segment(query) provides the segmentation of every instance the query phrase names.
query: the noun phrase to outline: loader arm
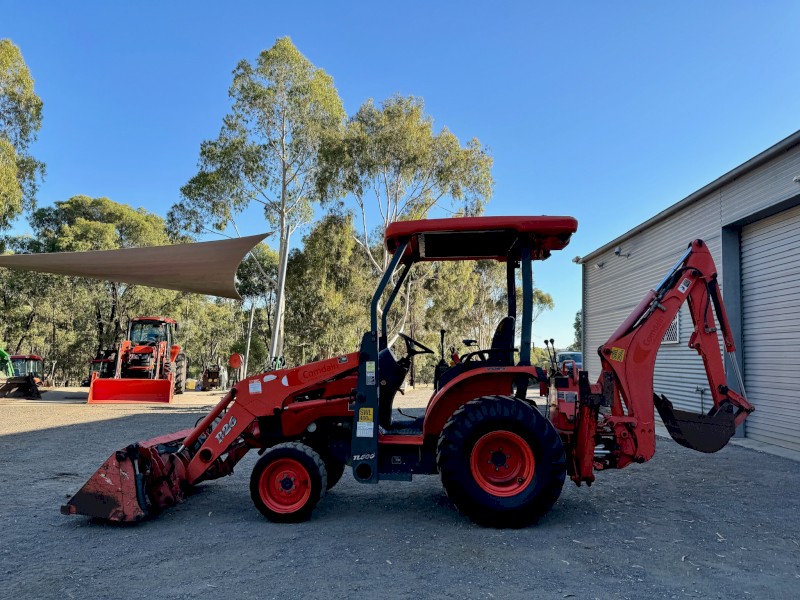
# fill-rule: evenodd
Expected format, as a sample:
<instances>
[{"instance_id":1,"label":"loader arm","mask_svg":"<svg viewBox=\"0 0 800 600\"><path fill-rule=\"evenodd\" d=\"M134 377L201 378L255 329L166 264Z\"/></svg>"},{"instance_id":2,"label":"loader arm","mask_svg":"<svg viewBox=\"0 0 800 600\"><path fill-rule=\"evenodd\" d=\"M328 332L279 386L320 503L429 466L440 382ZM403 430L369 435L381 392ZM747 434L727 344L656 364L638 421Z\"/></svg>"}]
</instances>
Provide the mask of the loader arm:
<instances>
[{"instance_id":1,"label":"loader arm","mask_svg":"<svg viewBox=\"0 0 800 600\"><path fill-rule=\"evenodd\" d=\"M597 384L590 386L586 381L580 390L580 413L576 430L573 479L578 483L594 481L593 469L599 466L595 456L597 442L610 433L613 437L612 466L621 468L633 462L641 463L650 459L655 453L655 405L671 436L684 446L704 452L714 452L722 448L753 409L744 396L728 388L719 341L719 332L727 353L734 353L735 347L729 323L719 291L716 268L710 252L702 240L694 240L683 256L655 290L651 290L628 317L599 349L602 372ZM653 380L655 363L662 338L685 301L695 327L687 345L702 357L714 406L707 415L698 415L674 409L665 396L655 396ZM610 415L600 415L600 405L610 406ZM736 367L734 368L741 390L745 391Z\"/></svg>"},{"instance_id":2,"label":"loader arm","mask_svg":"<svg viewBox=\"0 0 800 600\"><path fill-rule=\"evenodd\" d=\"M231 474L238 461L252 449L263 449L283 439L299 439L315 420L328 417L353 418L349 406L353 401L360 353L352 353L297 367L259 374L240 381L194 427L133 444L116 451L62 508L63 514L83 514L108 520L124 522L137 521L183 501L193 485ZM320 392L320 399L300 398L302 392L313 388ZM272 432L261 430L264 425L274 428ZM98 378L94 383L112 381Z\"/></svg>"}]
</instances>

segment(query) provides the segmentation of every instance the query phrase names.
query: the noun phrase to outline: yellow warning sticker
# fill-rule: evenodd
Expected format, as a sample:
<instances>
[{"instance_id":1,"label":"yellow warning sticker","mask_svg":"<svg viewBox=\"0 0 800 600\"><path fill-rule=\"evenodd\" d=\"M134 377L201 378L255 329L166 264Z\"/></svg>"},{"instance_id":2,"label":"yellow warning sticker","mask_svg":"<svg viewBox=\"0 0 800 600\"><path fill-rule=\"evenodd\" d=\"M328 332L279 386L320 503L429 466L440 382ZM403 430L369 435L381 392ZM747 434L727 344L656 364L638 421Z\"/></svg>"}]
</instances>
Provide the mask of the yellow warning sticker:
<instances>
[{"instance_id":1,"label":"yellow warning sticker","mask_svg":"<svg viewBox=\"0 0 800 600\"><path fill-rule=\"evenodd\" d=\"M610 360L617 361L615 362L620 362L624 361L625 350L621 348L612 347L610 357L609 355Z\"/></svg>"},{"instance_id":2,"label":"yellow warning sticker","mask_svg":"<svg viewBox=\"0 0 800 600\"><path fill-rule=\"evenodd\" d=\"M359 415L358 422L373 422L374 418L373 417L373 408L359 408Z\"/></svg>"}]
</instances>

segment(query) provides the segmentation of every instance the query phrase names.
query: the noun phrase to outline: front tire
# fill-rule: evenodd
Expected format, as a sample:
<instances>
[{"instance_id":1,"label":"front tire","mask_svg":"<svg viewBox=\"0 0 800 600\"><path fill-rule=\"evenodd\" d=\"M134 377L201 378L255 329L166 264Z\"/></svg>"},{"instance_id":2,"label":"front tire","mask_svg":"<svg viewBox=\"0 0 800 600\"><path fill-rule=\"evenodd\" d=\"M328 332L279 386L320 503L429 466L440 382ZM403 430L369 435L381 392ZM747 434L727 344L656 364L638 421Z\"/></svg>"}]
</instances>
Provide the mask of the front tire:
<instances>
[{"instance_id":1,"label":"front tire","mask_svg":"<svg viewBox=\"0 0 800 600\"><path fill-rule=\"evenodd\" d=\"M566 456L560 437L552 424L531 405L517 398L502 396L489 396L470 401L455 411L442 430L437 449L437 463L447 495L460 511L479 524L494 527L523 527L534 523L551 508L560 495L566 472Z\"/></svg>"},{"instance_id":2,"label":"front tire","mask_svg":"<svg viewBox=\"0 0 800 600\"><path fill-rule=\"evenodd\" d=\"M250 485L251 498L258 509L265 517L274 522L301 522L307 520L318 503L324 495L327 487L327 474L324 463L317 452L307 445L296 442L277 444L266 451L256 464L251 476Z\"/></svg>"},{"instance_id":3,"label":"front tire","mask_svg":"<svg viewBox=\"0 0 800 600\"><path fill-rule=\"evenodd\" d=\"M174 388L174 393L179 395L184 393L186 388L187 370L187 358L185 354L178 354L176 358L175 365Z\"/></svg>"}]
</instances>

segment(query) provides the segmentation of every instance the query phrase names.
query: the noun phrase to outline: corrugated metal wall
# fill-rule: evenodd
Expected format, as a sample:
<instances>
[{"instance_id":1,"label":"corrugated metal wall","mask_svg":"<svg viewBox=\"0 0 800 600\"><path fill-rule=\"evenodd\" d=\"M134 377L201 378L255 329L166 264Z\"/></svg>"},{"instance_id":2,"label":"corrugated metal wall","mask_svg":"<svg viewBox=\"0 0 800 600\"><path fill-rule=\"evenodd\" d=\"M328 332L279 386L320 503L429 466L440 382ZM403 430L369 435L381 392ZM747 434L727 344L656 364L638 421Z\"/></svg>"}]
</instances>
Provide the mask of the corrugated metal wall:
<instances>
[{"instance_id":1,"label":"corrugated metal wall","mask_svg":"<svg viewBox=\"0 0 800 600\"><path fill-rule=\"evenodd\" d=\"M601 368L597 350L636 306L647 291L656 286L684 252L691 241L698 238L704 239L710 248L721 274L719 203L719 195L715 194L688 207L670 219L662 222L621 244L621 254L630 253L630 257L616 256L611 250L584 265L585 281L584 301L585 353L591 380L595 379ZM693 327L687 308L683 307L680 318L680 343L662 345L659 351L654 376L655 391L666 395L679 408L700 411L701 395L695 390L708 388L702 361L696 352L686 346Z\"/></svg>"},{"instance_id":2,"label":"corrugated metal wall","mask_svg":"<svg viewBox=\"0 0 800 600\"><path fill-rule=\"evenodd\" d=\"M741 273L744 353L744 378L749 400L757 409L747 420L747 437L800 451L800 321L800 207L796 207L742 228L741 238Z\"/></svg>"}]
</instances>

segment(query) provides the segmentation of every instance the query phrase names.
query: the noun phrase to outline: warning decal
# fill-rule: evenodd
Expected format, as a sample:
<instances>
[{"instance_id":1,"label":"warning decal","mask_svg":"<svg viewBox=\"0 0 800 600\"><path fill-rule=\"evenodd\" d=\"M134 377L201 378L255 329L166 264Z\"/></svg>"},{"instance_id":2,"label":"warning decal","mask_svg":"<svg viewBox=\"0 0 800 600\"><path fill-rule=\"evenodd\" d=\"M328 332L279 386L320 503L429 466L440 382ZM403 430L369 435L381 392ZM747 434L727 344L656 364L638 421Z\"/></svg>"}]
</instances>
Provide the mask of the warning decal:
<instances>
[{"instance_id":1,"label":"warning decal","mask_svg":"<svg viewBox=\"0 0 800 600\"><path fill-rule=\"evenodd\" d=\"M376 376L376 368L375 361L366 361L366 385L371 386L375 386Z\"/></svg>"},{"instance_id":2,"label":"warning decal","mask_svg":"<svg viewBox=\"0 0 800 600\"><path fill-rule=\"evenodd\" d=\"M615 362L620 362L624 361L625 354L625 350L621 348L612 347L610 357L609 355L610 360L617 361Z\"/></svg>"},{"instance_id":3,"label":"warning decal","mask_svg":"<svg viewBox=\"0 0 800 600\"><path fill-rule=\"evenodd\" d=\"M356 437L373 437L374 427L374 423L370 422L357 422Z\"/></svg>"},{"instance_id":4,"label":"warning decal","mask_svg":"<svg viewBox=\"0 0 800 600\"><path fill-rule=\"evenodd\" d=\"M679 293L684 293L688 290L691 285L691 280L687 278L682 281L678 288Z\"/></svg>"},{"instance_id":5,"label":"warning decal","mask_svg":"<svg viewBox=\"0 0 800 600\"><path fill-rule=\"evenodd\" d=\"M370 423L374 421L373 412L373 408L359 408L359 414L358 421L361 422L370 422Z\"/></svg>"}]
</instances>

